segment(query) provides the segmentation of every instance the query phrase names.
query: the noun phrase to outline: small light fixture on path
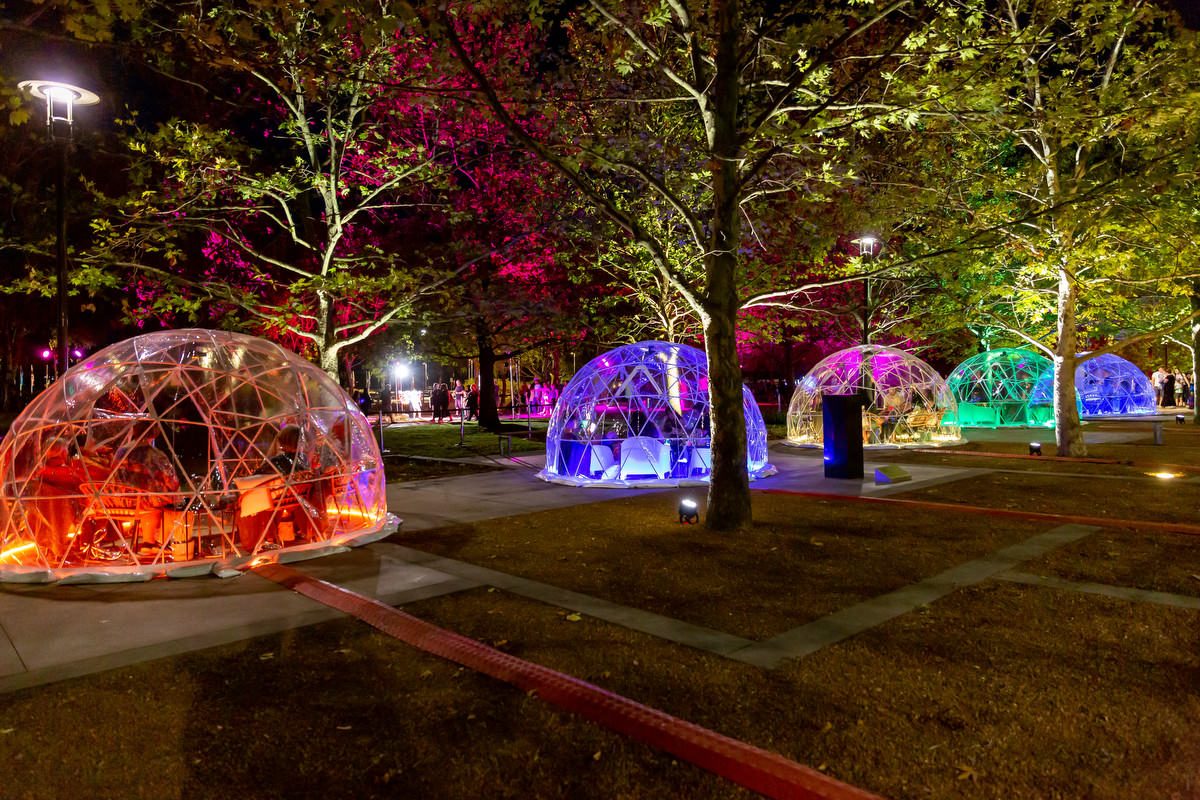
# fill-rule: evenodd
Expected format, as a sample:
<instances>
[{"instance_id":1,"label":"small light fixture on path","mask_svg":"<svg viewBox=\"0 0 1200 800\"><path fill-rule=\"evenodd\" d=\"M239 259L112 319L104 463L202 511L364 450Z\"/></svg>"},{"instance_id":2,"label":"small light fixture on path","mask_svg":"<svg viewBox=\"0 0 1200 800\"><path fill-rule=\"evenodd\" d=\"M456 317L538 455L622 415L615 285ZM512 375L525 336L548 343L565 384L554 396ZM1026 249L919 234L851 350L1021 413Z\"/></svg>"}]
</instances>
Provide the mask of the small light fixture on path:
<instances>
[{"instance_id":1,"label":"small light fixture on path","mask_svg":"<svg viewBox=\"0 0 1200 800\"><path fill-rule=\"evenodd\" d=\"M1184 414L1175 414L1175 420L1177 425L1181 425L1185 424L1186 419Z\"/></svg>"},{"instance_id":2,"label":"small light fixture on path","mask_svg":"<svg viewBox=\"0 0 1200 800\"><path fill-rule=\"evenodd\" d=\"M1041 443L1037 442L1029 442L1029 456L1042 456L1042 448Z\"/></svg>"},{"instance_id":3,"label":"small light fixture on path","mask_svg":"<svg viewBox=\"0 0 1200 800\"><path fill-rule=\"evenodd\" d=\"M678 511L680 524L691 524L698 523L700 519L698 505L695 500L688 498L684 498L680 500Z\"/></svg>"}]
</instances>

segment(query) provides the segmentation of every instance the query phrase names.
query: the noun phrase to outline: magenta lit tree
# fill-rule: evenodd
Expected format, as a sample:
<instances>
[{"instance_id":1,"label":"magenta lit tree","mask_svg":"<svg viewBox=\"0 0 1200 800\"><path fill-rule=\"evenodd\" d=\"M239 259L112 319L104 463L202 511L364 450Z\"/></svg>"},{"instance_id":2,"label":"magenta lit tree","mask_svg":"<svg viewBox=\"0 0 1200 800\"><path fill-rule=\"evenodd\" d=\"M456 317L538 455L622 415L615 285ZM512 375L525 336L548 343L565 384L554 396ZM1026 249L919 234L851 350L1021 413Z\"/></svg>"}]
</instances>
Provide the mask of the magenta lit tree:
<instances>
[{"instance_id":1,"label":"magenta lit tree","mask_svg":"<svg viewBox=\"0 0 1200 800\"><path fill-rule=\"evenodd\" d=\"M414 300L437 289L450 276L421 269L412 258L412 219L422 200L420 184L441 179L437 160L446 143L439 138L437 110L427 102L429 85L416 94L404 86L437 82L429 70L429 47L390 17L386 5L365 0L331 7L259 5L202 10L186 5L169 41L211 74L210 85L239 111L226 118L174 118L151 130L132 130L128 138L140 184L124 200L117 223L101 223L95 257L135 275L136 311L171 322L201 315L267 335L311 356L325 371L336 374L339 356L411 312Z\"/></svg>"}]
</instances>

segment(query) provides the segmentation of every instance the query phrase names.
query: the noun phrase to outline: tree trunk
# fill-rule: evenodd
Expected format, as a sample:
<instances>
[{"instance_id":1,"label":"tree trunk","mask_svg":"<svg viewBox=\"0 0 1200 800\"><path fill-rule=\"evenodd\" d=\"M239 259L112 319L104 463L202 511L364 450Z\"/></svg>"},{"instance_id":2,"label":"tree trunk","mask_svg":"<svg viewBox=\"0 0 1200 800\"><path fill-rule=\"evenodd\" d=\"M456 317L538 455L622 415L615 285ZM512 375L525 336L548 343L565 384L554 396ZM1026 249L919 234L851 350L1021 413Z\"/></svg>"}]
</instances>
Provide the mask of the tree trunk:
<instances>
[{"instance_id":1,"label":"tree trunk","mask_svg":"<svg viewBox=\"0 0 1200 800\"><path fill-rule=\"evenodd\" d=\"M337 347L333 304L325 291L318 289L317 294L318 301L317 320L317 354L319 366L336 381L338 381L338 352L341 348Z\"/></svg>"},{"instance_id":2,"label":"tree trunk","mask_svg":"<svg viewBox=\"0 0 1200 800\"><path fill-rule=\"evenodd\" d=\"M1200 334L1200 320L1193 319L1189 324L1191 336L1193 372L1191 379L1192 388L1193 408L1200 404L1195 402L1196 393L1200 388L1196 381L1196 375L1200 374ZM1200 279L1193 279L1190 297L1191 308L1194 313L1200 313ZM1200 425L1200 414L1193 414L1193 425Z\"/></svg>"},{"instance_id":3,"label":"tree trunk","mask_svg":"<svg viewBox=\"0 0 1200 800\"><path fill-rule=\"evenodd\" d=\"M479 395L478 408L479 426L489 431L495 432L499 430L500 422L497 406L497 397L495 375L496 356L490 335L481 321L476 330L479 363L478 384Z\"/></svg>"},{"instance_id":4,"label":"tree trunk","mask_svg":"<svg viewBox=\"0 0 1200 800\"><path fill-rule=\"evenodd\" d=\"M730 531L748 528L753 521L747 469L747 452L741 376L736 347L737 312L740 305L737 278L739 235L739 210L737 121L740 77L737 71L738 4L736 0L713 2L718 32L715 77L713 83L712 151L713 211L709 253L706 258L707 318L704 323L709 372L712 466L705 526L713 530Z\"/></svg>"},{"instance_id":5,"label":"tree trunk","mask_svg":"<svg viewBox=\"0 0 1200 800\"><path fill-rule=\"evenodd\" d=\"M1075 375L1077 344L1076 317L1077 286L1065 268L1060 268L1058 292L1057 341L1054 360L1054 418L1056 430L1057 455L1064 457L1083 457L1087 455L1076 399Z\"/></svg>"}]
</instances>

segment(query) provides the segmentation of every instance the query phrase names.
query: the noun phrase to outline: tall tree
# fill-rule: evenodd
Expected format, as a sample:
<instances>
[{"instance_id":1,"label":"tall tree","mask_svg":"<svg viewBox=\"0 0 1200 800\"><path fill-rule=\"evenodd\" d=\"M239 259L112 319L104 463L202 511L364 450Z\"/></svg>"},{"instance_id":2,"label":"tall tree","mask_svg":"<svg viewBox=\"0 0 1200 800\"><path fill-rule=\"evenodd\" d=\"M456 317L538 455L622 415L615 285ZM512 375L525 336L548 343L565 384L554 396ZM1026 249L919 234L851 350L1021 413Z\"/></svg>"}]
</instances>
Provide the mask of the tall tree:
<instances>
[{"instance_id":1,"label":"tall tree","mask_svg":"<svg viewBox=\"0 0 1200 800\"><path fill-rule=\"evenodd\" d=\"M546 56L546 80L552 83L555 102L578 110L582 126L544 138L529 131L523 119L545 98L532 94L504 94L490 76L496 62L484 48L470 46L460 33L467 11L444 9L430 17L495 115L525 147L561 172L585 199L644 250L649 261L701 320L709 362L713 461L706 525L717 530L737 530L751 523L741 377L737 357L737 319L744 300L742 248L764 209L779 207L773 201L788 195L798 202L847 177L839 154L858 125L898 125L906 115L902 109L869 108L858 100L886 61L902 56L909 32L920 25L921 11L900 16L912 3L817 4L803 10L731 0L631 3L589 0L577 14L555 9ZM668 221L666 236L644 224L636 209L637 198L652 198ZM696 275L682 272L668 252L668 241L690 249Z\"/></svg>"},{"instance_id":2,"label":"tall tree","mask_svg":"<svg viewBox=\"0 0 1200 800\"><path fill-rule=\"evenodd\" d=\"M1187 275L1174 246L1160 235L1164 219L1155 195L1171 180L1188 129L1194 125L1196 61L1193 38L1157 7L1142 1L1109 4L1072 0L1003 0L999 4L963 3L957 44L970 42L974 59L957 64L951 79L968 88L939 109L957 128L933 127L925 144L935 143L922 162L946 178L926 185L930 216L912 226L912 239L936 248L968 242L946 266L952 285L968 289L979 321L998 326L1047 352L1055 363L1055 416L1058 454L1086 455L1075 399L1074 371L1079 361L1163 335L1162 331L1145 331L1080 356L1079 330L1088 325L1094 334L1108 330L1129 304ZM945 224L931 237L938 217ZM1186 324L1186 314L1171 324Z\"/></svg>"},{"instance_id":3,"label":"tall tree","mask_svg":"<svg viewBox=\"0 0 1200 800\"><path fill-rule=\"evenodd\" d=\"M146 312L166 314L214 309L225 318L287 341L336 376L339 353L367 339L410 310L415 298L437 286L405 262L405 232L411 232L413 186L431 179L438 142L436 113L425 97L395 88L425 72L429 59L421 42L406 38L386 0L364 0L334 6L278 3L210 7L201 3L169 4L156 10L173 14L158 36L170 54L169 69L209 70L207 110L231 107L215 123L204 115L173 118L149 130L133 129L127 140L136 157L134 190L119 200L118 214L99 222L95 260L137 273Z\"/></svg>"}]
</instances>

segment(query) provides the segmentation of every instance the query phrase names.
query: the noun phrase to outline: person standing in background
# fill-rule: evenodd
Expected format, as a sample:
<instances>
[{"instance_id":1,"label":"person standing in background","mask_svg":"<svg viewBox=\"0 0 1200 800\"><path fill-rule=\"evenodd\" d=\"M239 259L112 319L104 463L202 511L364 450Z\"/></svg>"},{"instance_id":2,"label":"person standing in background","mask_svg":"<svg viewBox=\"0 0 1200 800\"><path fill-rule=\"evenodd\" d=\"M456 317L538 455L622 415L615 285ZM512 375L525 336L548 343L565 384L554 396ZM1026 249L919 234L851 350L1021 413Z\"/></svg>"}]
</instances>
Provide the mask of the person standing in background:
<instances>
[{"instance_id":1,"label":"person standing in background","mask_svg":"<svg viewBox=\"0 0 1200 800\"><path fill-rule=\"evenodd\" d=\"M1186 374L1181 370L1176 370L1175 375L1175 382L1178 401L1179 405L1186 407L1190 405L1192 386Z\"/></svg>"},{"instance_id":2,"label":"person standing in background","mask_svg":"<svg viewBox=\"0 0 1200 800\"><path fill-rule=\"evenodd\" d=\"M477 384L472 384L468 391L466 402L466 421L478 420L479 401L480 397L479 390Z\"/></svg>"},{"instance_id":3,"label":"person standing in background","mask_svg":"<svg viewBox=\"0 0 1200 800\"><path fill-rule=\"evenodd\" d=\"M466 407L467 391L464 386L461 379L456 379L452 394L454 406L454 414L451 418L452 422L456 417L461 419L465 413Z\"/></svg>"}]
</instances>

